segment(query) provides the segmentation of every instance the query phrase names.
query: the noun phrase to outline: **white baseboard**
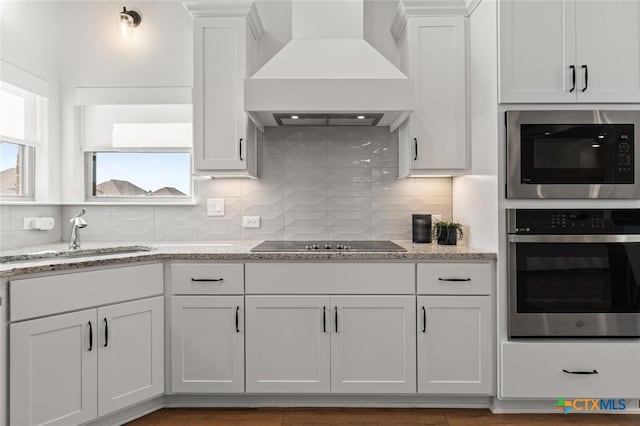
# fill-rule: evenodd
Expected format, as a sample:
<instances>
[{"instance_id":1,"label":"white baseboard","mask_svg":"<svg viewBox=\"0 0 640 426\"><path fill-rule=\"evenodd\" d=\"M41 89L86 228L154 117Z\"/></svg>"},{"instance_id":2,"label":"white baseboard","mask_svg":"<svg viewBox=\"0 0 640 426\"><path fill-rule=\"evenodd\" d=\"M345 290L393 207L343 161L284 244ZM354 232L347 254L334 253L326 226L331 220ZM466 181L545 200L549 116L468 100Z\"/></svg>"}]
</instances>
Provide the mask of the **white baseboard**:
<instances>
[{"instance_id":1,"label":"white baseboard","mask_svg":"<svg viewBox=\"0 0 640 426\"><path fill-rule=\"evenodd\" d=\"M254 394L220 395L174 394L165 396L165 407L249 407L253 408L260 407L359 407L434 408L469 408L488 409L490 405L490 397L484 396L457 396L403 395L328 395L318 394L302 395L298 394L292 395L272 395Z\"/></svg>"},{"instance_id":2,"label":"white baseboard","mask_svg":"<svg viewBox=\"0 0 640 426\"><path fill-rule=\"evenodd\" d=\"M164 396L160 396L155 398L121 410L87 423L84 425L99 426L119 426L164 408Z\"/></svg>"}]
</instances>

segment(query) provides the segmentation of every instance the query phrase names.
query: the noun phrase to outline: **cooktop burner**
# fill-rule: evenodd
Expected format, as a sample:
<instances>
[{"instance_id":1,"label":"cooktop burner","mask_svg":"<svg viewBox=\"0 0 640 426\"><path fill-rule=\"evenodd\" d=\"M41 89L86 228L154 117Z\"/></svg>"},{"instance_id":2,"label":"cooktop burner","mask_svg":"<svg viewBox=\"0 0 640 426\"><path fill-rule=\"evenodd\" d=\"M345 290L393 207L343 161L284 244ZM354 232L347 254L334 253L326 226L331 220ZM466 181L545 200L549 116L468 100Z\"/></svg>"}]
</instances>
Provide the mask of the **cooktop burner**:
<instances>
[{"instance_id":1,"label":"cooktop burner","mask_svg":"<svg viewBox=\"0 0 640 426\"><path fill-rule=\"evenodd\" d=\"M322 252L340 252L344 251L361 252L404 252L407 250L392 241L265 241L250 250L253 252L303 252L307 251Z\"/></svg>"}]
</instances>

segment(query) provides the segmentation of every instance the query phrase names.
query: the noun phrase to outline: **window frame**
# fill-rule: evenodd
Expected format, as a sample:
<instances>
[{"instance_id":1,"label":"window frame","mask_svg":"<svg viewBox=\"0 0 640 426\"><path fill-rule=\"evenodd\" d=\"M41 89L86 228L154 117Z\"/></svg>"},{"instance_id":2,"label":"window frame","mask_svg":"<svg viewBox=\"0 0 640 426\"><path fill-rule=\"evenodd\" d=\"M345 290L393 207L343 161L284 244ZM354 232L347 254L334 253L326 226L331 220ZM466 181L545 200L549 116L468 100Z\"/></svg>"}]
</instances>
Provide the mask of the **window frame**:
<instances>
[{"instance_id":1,"label":"window frame","mask_svg":"<svg viewBox=\"0 0 640 426\"><path fill-rule=\"evenodd\" d=\"M110 149L102 148L98 150L88 151L84 151L84 173L85 201L94 203L115 204L151 204L162 205L185 204L194 204L196 199L194 179L192 171L193 169L193 154L192 149L184 148L171 148L119 149ZM189 194L185 196L147 196L143 197L111 196L97 196L93 194L94 178L95 169L93 158L96 153L188 153L190 156L189 185Z\"/></svg>"}]
</instances>

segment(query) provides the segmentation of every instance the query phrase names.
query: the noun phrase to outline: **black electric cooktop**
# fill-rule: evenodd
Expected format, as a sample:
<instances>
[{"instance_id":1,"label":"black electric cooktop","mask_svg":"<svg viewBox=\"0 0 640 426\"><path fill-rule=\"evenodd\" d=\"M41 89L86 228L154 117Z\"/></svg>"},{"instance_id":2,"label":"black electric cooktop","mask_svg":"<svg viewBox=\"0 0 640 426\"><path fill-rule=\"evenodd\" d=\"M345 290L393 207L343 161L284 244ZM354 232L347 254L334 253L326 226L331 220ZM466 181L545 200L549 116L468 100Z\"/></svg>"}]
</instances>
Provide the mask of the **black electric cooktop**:
<instances>
[{"instance_id":1,"label":"black electric cooktop","mask_svg":"<svg viewBox=\"0 0 640 426\"><path fill-rule=\"evenodd\" d=\"M406 249L391 241L383 241L265 241L250 250L253 252L305 252L309 251L314 252L341 252L345 251L358 252L406 252Z\"/></svg>"}]
</instances>

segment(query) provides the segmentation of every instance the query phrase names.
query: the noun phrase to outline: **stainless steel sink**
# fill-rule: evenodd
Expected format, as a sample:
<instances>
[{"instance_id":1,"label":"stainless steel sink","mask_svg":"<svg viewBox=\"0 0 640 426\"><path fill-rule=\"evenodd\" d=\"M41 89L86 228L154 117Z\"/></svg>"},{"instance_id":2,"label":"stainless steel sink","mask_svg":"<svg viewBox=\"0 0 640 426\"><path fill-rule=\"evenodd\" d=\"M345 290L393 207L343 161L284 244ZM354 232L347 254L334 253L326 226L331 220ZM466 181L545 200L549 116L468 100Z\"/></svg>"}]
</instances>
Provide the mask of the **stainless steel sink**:
<instances>
[{"instance_id":1,"label":"stainless steel sink","mask_svg":"<svg viewBox=\"0 0 640 426\"><path fill-rule=\"evenodd\" d=\"M66 249L60 250L51 250L12 255L0 256L0 263L8 263L30 261L35 261L43 259L58 258L72 258L81 257L104 256L118 254L134 253L151 251L152 247L135 245L133 246L123 246L81 249L73 250Z\"/></svg>"}]
</instances>

